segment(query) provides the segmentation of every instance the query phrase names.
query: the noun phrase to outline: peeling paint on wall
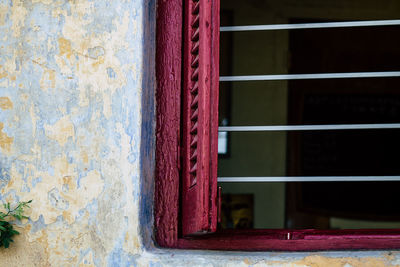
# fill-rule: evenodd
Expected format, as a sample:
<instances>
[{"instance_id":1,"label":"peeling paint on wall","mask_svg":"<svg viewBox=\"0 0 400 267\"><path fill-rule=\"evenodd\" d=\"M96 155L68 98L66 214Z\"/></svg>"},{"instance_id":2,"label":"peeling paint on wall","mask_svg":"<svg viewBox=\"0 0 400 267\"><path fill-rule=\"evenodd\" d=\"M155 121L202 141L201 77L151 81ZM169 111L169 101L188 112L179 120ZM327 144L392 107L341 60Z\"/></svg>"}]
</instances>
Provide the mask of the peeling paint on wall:
<instances>
[{"instance_id":1,"label":"peeling paint on wall","mask_svg":"<svg viewBox=\"0 0 400 267\"><path fill-rule=\"evenodd\" d=\"M75 131L74 130L74 126L68 116L66 116L57 121L54 125L44 125L45 132L47 137L51 139L56 140L61 146L65 145L69 138L73 139Z\"/></svg>"},{"instance_id":2,"label":"peeling paint on wall","mask_svg":"<svg viewBox=\"0 0 400 267\"><path fill-rule=\"evenodd\" d=\"M9 152L10 152L11 148L11 144L13 143L13 138L8 136L7 134L3 132L4 124L0 122L0 147L3 151L4 153Z\"/></svg>"},{"instance_id":3,"label":"peeling paint on wall","mask_svg":"<svg viewBox=\"0 0 400 267\"><path fill-rule=\"evenodd\" d=\"M8 97L0 97L0 109L6 110L7 109L12 109L13 107L13 103L11 101Z\"/></svg>"},{"instance_id":4,"label":"peeling paint on wall","mask_svg":"<svg viewBox=\"0 0 400 267\"><path fill-rule=\"evenodd\" d=\"M142 20L144 1L112 1L16 0L0 2L0 201L33 200L29 221L23 222L20 230L23 234L17 238L15 245L11 250L14 254L0 250L0 265L64 266L68 265L95 266L106 266L110 261L110 255L121 255L120 259L113 259L113 263L126 265L141 249L138 231L138 216L140 165L140 112L141 108L142 72L141 52L143 48ZM26 254L24 249L34 252Z\"/></svg>"}]
</instances>

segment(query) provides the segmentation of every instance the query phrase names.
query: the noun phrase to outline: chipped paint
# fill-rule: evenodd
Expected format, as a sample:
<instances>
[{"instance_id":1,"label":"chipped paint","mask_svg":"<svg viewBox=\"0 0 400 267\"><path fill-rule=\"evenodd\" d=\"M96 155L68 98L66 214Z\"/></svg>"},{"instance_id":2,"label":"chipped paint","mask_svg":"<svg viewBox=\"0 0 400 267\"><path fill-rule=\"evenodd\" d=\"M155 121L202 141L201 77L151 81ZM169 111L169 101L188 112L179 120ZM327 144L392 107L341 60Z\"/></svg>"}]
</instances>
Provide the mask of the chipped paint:
<instances>
[{"instance_id":1,"label":"chipped paint","mask_svg":"<svg viewBox=\"0 0 400 267\"><path fill-rule=\"evenodd\" d=\"M13 137L9 137L4 131L3 133L4 124L0 122L0 147L3 151L4 152L10 152L12 143L13 143Z\"/></svg>"},{"instance_id":2,"label":"chipped paint","mask_svg":"<svg viewBox=\"0 0 400 267\"><path fill-rule=\"evenodd\" d=\"M144 1L83 1L15 0L0 3L0 201L12 201L33 199L32 209L28 211L31 219L18 227L23 234L16 238L16 245L8 251L0 250L0 265L55 266L105 266L109 262L125 265L143 249L139 236L139 196L140 160L142 67L141 52L143 48L142 23ZM110 255L118 255L123 258L116 258L110 261ZM150 6L155 7L154 0Z\"/></svg>"},{"instance_id":3,"label":"chipped paint","mask_svg":"<svg viewBox=\"0 0 400 267\"><path fill-rule=\"evenodd\" d=\"M11 109L13 108L13 104L10 99L9 97L0 97L0 109L7 110L7 109Z\"/></svg>"},{"instance_id":4,"label":"chipped paint","mask_svg":"<svg viewBox=\"0 0 400 267\"><path fill-rule=\"evenodd\" d=\"M18 225L19 235L10 249L0 249L0 266L395 266L400 264L400 255L396 252L266 253L247 253L167 250L155 248L152 239L152 211L155 137L154 130L154 84L155 0L84 0L74 1L54 0L0 1L0 201L33 200L32 207L28 212L31 219Z\"/></svg>"},{"instance_id":5,"label":"chipped paint","mask_svg":"<svg viewBox=\"0 0 400 267\"><path fill-rule=\"evenodd\" d=\"M70 116L66 116L57 121L54 125L44 125L45 132L47 137L51 139L56 140L61 146L65 145L69 138L74 138L74 126L71 121L69 117Z\"/></svg>"}]
</instances>

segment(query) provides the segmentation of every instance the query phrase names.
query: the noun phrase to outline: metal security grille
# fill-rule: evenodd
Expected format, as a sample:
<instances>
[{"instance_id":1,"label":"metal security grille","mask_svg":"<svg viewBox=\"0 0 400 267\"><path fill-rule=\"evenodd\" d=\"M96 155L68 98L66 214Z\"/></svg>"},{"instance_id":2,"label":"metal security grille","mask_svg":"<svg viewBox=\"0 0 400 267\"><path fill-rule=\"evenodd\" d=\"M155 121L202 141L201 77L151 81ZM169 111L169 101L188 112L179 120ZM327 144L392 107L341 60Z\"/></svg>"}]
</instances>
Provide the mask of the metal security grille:
<instances>
[{"instance_id":1,"label":"metal security grille","mask_svg":"<svg viewBox=\"0 0 400 267\"><path fill-rule=\"evenodd\" d=\"M220 76L220 82L262 81L291 80L320 79L380 78L396 77L400 77L400 71L386 71L378 72L355 72L333 73L316 73L294 74L270 75ZM289 126L283 125L236 126L219 126L219 132L252 132L261 131L265 132L282 131L295 131L354 130L379 129L400 129L400 123L378 123L374 124L348 124L314 125L293 125ZM366 27L389 26L400 25L400 20L371 20L367 21L330 22L320 23L279 24L271 25L230 26L220 27L220 32L258 31L291 30L302 29L316 29L333 28L356 27ZM297 176L293 177L287 176L268 176L264 177L218 177L218 182L310 182L355 181L400 181L400 176Z\"/></svg>"}]
</instances>

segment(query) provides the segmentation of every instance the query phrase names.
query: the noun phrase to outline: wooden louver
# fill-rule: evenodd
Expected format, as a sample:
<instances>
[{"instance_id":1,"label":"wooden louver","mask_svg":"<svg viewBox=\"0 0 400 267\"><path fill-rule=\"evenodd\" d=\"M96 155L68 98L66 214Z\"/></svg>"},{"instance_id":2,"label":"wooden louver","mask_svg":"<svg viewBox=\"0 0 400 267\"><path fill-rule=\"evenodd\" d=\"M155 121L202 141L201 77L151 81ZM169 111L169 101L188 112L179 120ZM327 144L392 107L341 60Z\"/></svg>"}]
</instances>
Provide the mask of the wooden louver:
<instances>
[{"instance_id":1,"label":"wooden louver","mask_svg":"<svg viewBox=\"0 0 400 267\"><path fill-rule=\"evenodd\" d=\"M216 206L217 172L218 105L219 33L219 0L189 0L184 2L184 31L183 35L184 43L183 92L183 111L182 159L182 235L216 231L217 210Z\"/></svg>"}]
</instances>

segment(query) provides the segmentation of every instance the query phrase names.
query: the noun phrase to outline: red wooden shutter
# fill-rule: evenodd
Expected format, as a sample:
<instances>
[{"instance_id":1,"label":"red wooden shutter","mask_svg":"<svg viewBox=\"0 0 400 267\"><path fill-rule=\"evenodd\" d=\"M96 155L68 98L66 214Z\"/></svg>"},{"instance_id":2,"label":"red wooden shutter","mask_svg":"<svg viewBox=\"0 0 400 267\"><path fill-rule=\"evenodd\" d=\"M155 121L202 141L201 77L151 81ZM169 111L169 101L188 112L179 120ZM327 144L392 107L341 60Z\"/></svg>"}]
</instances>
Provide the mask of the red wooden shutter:
<instances>
[{"instance_id":1,"label":"red wooden shutter","mask_svg":"<svg viewBox=\"0 0 400 267\"><path fill-rule=\"evenodd\" d=\"M217 186L218 128L218 95L219 73L219 0L185 0L184 29L183 109L182 158L183 158L182 175L182 231L183 235L216 231L217 221Z\"/></svg>"}]
</instances>

